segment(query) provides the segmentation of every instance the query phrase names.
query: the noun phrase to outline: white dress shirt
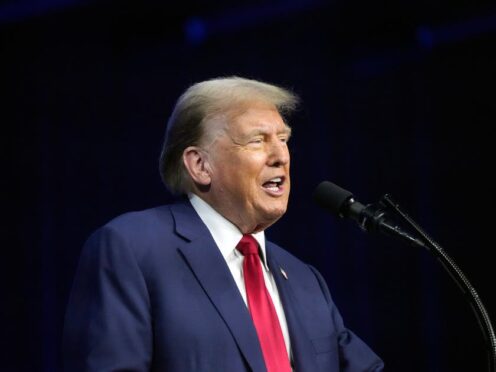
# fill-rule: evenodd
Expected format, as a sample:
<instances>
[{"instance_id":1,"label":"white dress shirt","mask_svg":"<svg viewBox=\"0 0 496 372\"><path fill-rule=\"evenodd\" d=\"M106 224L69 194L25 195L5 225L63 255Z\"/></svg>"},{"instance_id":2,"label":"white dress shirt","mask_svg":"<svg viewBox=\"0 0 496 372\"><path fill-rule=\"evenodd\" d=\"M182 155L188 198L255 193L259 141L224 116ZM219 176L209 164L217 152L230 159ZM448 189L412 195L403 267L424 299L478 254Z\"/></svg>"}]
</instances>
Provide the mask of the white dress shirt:
<instances>
[{"instance_id":1,"label":"white dress shirt","mask_svg":"<svg viewBox=\"0 0 496 372\"><path fill-rule=\"evenodd\" d=\"M236 248L243 235L237 227L217 212L207 203L195 194L190 193L189 198L193 207L207 227L226 262L230 270L243 299L247 305L246 291L244 282L242 265L243 261L243 255ZM265 284L270 295L277 314L284 338L286 347L291 361L291 352L289 335L286 318L274 278L269 269L266 257L264 231L252 234L260 246L262 255L261 259Z\"/></svg>"}]
</instances>

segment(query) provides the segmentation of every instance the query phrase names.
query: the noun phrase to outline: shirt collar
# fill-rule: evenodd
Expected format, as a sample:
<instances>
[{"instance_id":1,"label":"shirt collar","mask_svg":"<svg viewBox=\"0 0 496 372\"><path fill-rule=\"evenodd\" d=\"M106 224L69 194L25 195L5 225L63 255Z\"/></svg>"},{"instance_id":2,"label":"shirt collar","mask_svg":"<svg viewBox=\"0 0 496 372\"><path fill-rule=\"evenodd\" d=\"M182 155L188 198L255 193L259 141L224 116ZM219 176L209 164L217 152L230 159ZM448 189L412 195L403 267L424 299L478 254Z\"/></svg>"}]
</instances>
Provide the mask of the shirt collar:
<instances>
[{"instance_id":1,"label":"shirt collar","mask_svg":"<svg viewBox=\"0 0 496 372\"><path fill-rule=\"evenodd\" d=\"M223 216L220 214L205 201L195 194L189 192L188 197L193 207L207 227L226 261L236 247L243 235L241 231L233 224ZM266 270L268 271L268 266L266 258L264 230L251 235L256 239L260 247L262 257L261 258Z\"/></svg>"}]
</instances>

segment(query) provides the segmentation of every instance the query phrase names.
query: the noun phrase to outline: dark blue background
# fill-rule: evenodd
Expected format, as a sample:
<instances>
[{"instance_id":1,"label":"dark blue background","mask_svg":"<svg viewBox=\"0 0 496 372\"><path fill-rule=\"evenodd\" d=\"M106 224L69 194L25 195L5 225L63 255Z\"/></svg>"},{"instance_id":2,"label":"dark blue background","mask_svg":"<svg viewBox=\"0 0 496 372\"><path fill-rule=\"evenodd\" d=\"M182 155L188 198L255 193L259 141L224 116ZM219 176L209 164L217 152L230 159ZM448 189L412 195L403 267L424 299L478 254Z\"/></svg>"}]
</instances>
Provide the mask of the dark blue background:
<instances>
[{"instance_id":1,"label":"dark blue background","mask_svg":"<svg viewBox=\"0 0 496 372\"><path fill-rule=\"evenodd\" d=\"M494 201L494 143L496 63L496 7L492 1L267 1L161 1L0 1L0 74L2 147L6 152L2 183L4 190L0 280L2 284L0 366L1 371L60 371L60 349L63 315L81 247L90 232L120 213L166 203L173 200L159 180L158 161L165 124L179 94L192 83L209 78L234 74L279 84L294 90L303 100L302 108L290 119L295 134L291 142L293 191L287 215L267 231L268 236L322 271L349 327L361 336L384 358L389 371L463 372L487 370L483 338L473 313L457 287L430 254L378 235L366 235L351 221L340 221L316 207L310 196L319 182L328 179L352 191L364 203L377 201L386 192L450 253L478 291L493 319L496 315L492 253Z\"/></svg>"}]
</instances>

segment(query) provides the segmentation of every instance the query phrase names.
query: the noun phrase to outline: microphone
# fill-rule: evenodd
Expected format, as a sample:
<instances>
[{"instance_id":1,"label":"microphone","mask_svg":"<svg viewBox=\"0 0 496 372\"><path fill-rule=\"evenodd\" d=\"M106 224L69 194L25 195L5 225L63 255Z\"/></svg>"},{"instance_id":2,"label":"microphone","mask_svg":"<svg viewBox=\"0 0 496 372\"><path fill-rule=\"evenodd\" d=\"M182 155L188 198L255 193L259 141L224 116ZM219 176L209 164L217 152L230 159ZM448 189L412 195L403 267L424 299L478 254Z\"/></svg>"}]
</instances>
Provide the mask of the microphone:
<instances>
[{"instance_id":1,"label":"microphone","mask_svg":"<svg viewBox=\"0 0 496 372\"><path fill-rule=\"evenodd\" d=\"M364 205L355 200L352 193L328 181L323 181L316 188L313 195L314 199L319 205L342 218L346 217L355 220L364 231L379 231L400 238L414 246L425 248L436 257L467 298L476 316L485 339L488 356L488 367L490 372L496 372L496 336L488 313L477 292L463 273L450 256L415 223L404 213L400 210L398 205L392 201L389 195L384 195L379 203ZM393 223L388 219L384 210L385 207L389 207L405 220L424 240L416 238Z\"/></svg>"},{"instance_id":2,"label":"microphone","mask_svg":"<svg viewBox=\"0 0 496 372\"><path fill-rule=\"evenodd\" d=\"M350 218L354 220L358 223L362 230L369 232L378 231L382 233L400 238L413 245L427 248L423 241L413 236L399 227L389 219L381 203L364 205L354 199L353 194L349 191L342 188L329 181L323 181L317 187L314 192L313 197L316 203L320 206L341 218Z\"/></svg>"}]
</instances>

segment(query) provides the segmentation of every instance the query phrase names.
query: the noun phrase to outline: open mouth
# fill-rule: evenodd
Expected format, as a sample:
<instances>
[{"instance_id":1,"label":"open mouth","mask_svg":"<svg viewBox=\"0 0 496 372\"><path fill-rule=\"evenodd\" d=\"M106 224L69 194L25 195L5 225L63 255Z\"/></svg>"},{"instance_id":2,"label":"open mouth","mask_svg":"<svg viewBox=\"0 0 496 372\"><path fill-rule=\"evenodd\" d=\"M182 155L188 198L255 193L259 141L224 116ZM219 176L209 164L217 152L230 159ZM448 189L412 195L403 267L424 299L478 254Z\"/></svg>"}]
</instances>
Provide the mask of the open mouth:
<instances>
[{"instance_id":1,"label":"open mouth","mask_svg":"<svg viewBox=\"0 0 496 372\"><path fill-rule=\"evenodd\" d=\"M283 188L282 187L284 183L285 179L284 175L279 177L275 177L269 180L262 185L263 188L272 193L278 193L282 192Z\"/></svg>"}]
</instances>

